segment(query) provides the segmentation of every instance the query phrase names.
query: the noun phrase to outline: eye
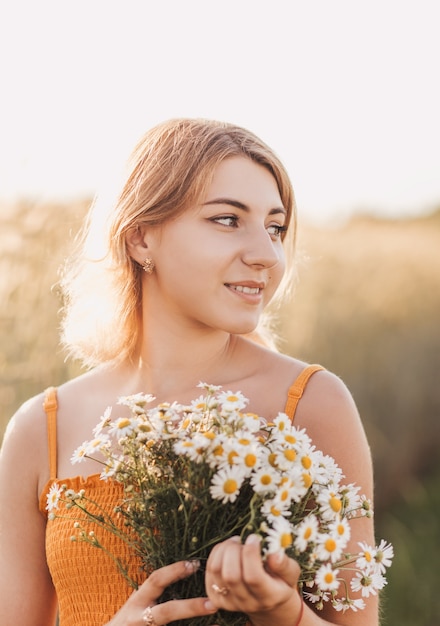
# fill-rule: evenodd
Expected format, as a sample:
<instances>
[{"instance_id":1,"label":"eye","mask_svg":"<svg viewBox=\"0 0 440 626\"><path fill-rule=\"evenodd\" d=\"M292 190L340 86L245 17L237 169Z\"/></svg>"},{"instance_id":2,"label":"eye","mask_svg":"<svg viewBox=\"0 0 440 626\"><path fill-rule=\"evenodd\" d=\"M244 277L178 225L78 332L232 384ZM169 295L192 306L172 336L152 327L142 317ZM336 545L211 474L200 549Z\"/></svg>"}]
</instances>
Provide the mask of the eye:
<instances>
[{"instance_id":1,"label":"eye","mask_svg":"<svg viewBox=\"0 0 440 626\"><path fill-rule=\"evenodd\" d=\"M238 223L238 216L232 215L225 215L223 216L218 216L211 219L211 221L212 221L219 224L230 227L237 227Z\"/></svg>"},{"instance_id":2,"label":"eye","mask_svg":"<svg viewBox=\"0 0 440 626\"><path fill-rule=\"evenodd\" d=\"M284 232L285 233L287 231L287 227L277 224L271 224L267 229L270 236L276 238L280 238Z\"/></svg>"}]
</instances>

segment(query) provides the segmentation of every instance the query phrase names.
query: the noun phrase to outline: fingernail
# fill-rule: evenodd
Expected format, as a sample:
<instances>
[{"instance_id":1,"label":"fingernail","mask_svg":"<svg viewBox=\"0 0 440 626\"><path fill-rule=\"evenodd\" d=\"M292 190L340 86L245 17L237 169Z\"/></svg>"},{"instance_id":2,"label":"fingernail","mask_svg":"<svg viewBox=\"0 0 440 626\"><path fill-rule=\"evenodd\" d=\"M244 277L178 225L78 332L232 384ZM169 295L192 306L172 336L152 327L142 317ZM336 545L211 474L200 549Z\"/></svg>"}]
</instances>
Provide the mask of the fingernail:
<instances>
[{"instance_id":1,"label":"fingernail","mask_svg":"<svg viewBox=\"0 0 440 626\"><path fill-rule=\"evenodd\" d=\"M246 539L245 544L248 545L257 545L261 543L261 538L260 536L255 534L250 534Z\"/></svg>"},{"instance_id":2,"label":"fingernail","mask_svg":"<svg viewBox=\"0 0 440 626\"><path fill-rule=\"evenodd\" d=\"M206 600L204 604L206 610L208 610L214 612L218 609L216 607L210 600Z\"/></svg>"},{"instance_id":3,"label":"fingernail","mask_svg":"<svg viewBox=\"0 0 440 626\"><path fill-rule=\"evenodd\" d=\"M190 571L193 572L197 571L199 569L200 565L200 561L196 559L192 560L190 560L185 562L185 568Z\"/></svg>"}]
</instances>

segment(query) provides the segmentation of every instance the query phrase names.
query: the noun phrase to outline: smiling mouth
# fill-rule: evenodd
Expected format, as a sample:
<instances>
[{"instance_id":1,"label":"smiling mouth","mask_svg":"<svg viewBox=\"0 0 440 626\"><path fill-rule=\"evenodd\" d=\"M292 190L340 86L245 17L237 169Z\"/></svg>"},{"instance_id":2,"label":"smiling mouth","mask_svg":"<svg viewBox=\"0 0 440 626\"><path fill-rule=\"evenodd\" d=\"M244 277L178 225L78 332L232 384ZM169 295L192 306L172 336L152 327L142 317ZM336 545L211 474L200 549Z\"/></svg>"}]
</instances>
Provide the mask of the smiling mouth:
<instances>
[{"instance_id":1,"label":"smiling mouth","mask_svg":"<svg viewBox=\"0 0 440 626\"><path fill-rule=\"evenodd\" d=\"M257 295L261 293L262 289L258 287L251 287L240 285L235 285L227 284L227 288L228 287L233 290L242 293L252 295Z\"/></svg>"}]
</instances>

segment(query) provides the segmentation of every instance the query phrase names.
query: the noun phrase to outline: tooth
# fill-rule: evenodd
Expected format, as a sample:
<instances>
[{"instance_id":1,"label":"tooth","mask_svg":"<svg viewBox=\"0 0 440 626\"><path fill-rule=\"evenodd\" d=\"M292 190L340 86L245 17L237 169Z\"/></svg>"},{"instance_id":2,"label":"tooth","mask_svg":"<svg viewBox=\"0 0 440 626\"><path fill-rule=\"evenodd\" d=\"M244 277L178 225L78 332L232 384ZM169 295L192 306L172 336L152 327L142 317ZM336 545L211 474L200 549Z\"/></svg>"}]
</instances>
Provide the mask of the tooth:
<instances>
[{"instance_id":1,"label":"tooth","mask_svg":"<svg viewBox=\"0 0 440 626\"><path fill-rule=\"evenodd\" d=\"M233 288L237 291L242 292L248 294L258 294L260 290L258 289L260 288L252 288L244 286L238 285Z\"/></svg>"}]
</instances>

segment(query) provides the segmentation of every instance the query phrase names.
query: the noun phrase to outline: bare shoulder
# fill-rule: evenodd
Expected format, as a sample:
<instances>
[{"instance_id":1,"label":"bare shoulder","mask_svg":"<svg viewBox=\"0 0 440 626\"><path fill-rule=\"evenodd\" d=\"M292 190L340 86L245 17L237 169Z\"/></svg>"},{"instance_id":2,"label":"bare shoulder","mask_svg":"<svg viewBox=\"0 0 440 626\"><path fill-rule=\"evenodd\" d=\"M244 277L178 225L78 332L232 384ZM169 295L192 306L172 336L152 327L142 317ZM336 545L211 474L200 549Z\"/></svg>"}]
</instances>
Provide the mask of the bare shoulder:
<instances>
[{"instance_id":1,"label":"bare shoulder","mask_svg":"<svg viewBox=\"0 0 440 626\"><path fill-rule=\"evenodd\" d=\"M316 420L321 426L326 415L331 416L336 420L353 419L358 418L358 412L353 398L347 386L342 379L335 374L325 369L323 369L314 373L309 380L305 388L302 400L298 407L297 419L300 421L304 420L308 423L309 427L313 426Z\"/></svg>"},{"instance_id":2,"label":"bare shoulder","mask_svg":"<svg viewBox=\"0 0 440 626\"><path fill-rule=\"evenodd\" d=\"M362 487L362 492L372 499L373 493L373 477L371 455L369 446L362 421L352 395L344 382L338 376L328 371L324 370L315 373L310 379L299 403L294 423L299 427L304 427L318 449L334 458L346 477L347 482L352 482Z\"/></svg>"},{"instance_id":3,"label":"bare shoulder","mask_svg":"<svg viewBox=\"0 0 440 626\"><path fill-rule=\"evenodd\" d=\"M43 458L47 458L47 428L43 405L44 399L44 392L31 398L24 403L11 418L7 426L2 445L0 456L1 466L13 467L17 471L36 471Z\"/></svg>"}]
</instances>

